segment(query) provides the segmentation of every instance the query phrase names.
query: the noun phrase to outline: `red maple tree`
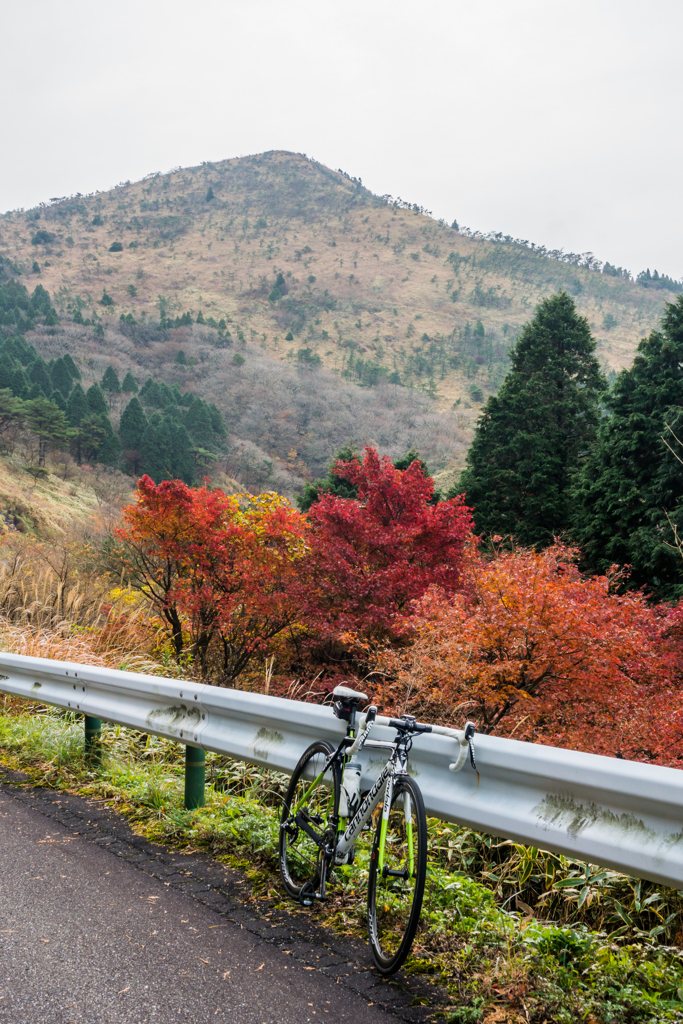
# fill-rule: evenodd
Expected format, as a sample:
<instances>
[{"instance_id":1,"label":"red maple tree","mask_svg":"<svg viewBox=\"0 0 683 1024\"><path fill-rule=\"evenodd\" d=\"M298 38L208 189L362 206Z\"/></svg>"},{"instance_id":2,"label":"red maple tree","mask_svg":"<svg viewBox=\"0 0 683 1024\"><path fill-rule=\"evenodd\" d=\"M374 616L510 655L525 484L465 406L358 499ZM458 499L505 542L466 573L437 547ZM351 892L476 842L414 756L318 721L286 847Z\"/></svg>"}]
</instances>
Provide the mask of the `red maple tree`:
<instances>
[{"instance_id":1,"label":"red maple tree","mask_svg":"<svg viewBox=\"0 0 683 1024\"><path fill-rule=\"evenodd\" d=\"M337 461L332 471L357 485L358 500L323 494L311 509L310 553L300 566L296 596L306 628L316 641L336 641L346 636L400 639L410 634L411 603L435 585L448 595L462 587L463 548L471 530L471 515L460 497L433 504L433 480L425 476L417 459L404 471L396 469L388 457L380 457L374 449L365 447L363 460Z\"/></svg>"},{"instance_id":2,"label":"red maple tree","mask_svg":"<svg viewBox=\"0 0 683 1024\"><path fill-rule=\"evenodd\" d=\"M531 550L499 551L488 560L472 551L468 559L470 585L464 593L448 596L434 587L415 605L416 627L414 643L404 652L385 650L381 667L394 678L393 695L395 710L409 708L429 719L456 724L472 718L483 731L612 755L677 764L683 755L683 693L681 689L683 611L665 606L650 606L640 593L615 594L616 577L583 577L575 564L577 552L559 543L541 553Z\"/></svg>"},{"instance_id":3,"label":"red maple tree","mask_svg":"<svg viewBox=\"0 0 683 1024\"><path fill-rule=\"evenodd\" d=\"M267 653L268 643L292 622L297 612L287 595L297 562L305 553L306 519L278 495L229 495L210 487L192 488L177 480L156 484L147 476L139 480L136 503L122 510L126 526L116 532L124 544L133 584L150 598L161 620L165 623L177 657L181 658L188 643L191 656L205 673L212 644L220 649L224 681L234 681L257 653Z\"/></svg>"}]
</instances>

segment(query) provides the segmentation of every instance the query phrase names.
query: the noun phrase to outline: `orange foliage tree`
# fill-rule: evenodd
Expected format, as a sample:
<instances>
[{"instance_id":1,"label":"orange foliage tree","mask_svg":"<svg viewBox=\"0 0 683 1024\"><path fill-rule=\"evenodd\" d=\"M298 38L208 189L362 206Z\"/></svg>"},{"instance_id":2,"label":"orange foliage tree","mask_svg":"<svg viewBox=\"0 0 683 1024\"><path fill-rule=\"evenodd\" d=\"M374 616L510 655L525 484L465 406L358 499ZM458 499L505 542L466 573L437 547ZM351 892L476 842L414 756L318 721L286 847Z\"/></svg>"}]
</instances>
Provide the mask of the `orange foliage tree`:
<instances>
[{"instance_id":1,"label":"orange foliage tree","mask_svg":"<svg viewBox=\"0 0 683 1024\"><path fill-rule=\"evenodd\" d=\"M194 489L177 480L156 484L146 475L139 481L136 502L123 510L125 526L116 532L124 546L132 583L150 599L171 640L178 660L188 645L193 659L205 674L212 645L220 650L224 681L234 681L257 653L267 653L269 643L293 621L295 611L287 596L297 561L306 551L307 520L278 495L230 495L207 486Z\"/></svg>"},{"instance_id":2,"label":"orange foliage tree","mask_svg":"<svg viewBox=\"0 0 683 1024\"><path fill-rule=\"evenodd\" d=\"M499 551L487 561L470 551L469 566L470 588L449 598L433 587L414 607L417 618L415 643L405 652L384 651L382 666L394 681L391 690L396 711L408 706L427 717L455 724L473 718L481 730L624 757L653 759L675 765L683 755L683 696L681 692L681 610L648 605L640 593L615 594L617 576L583 577L575 564L576 552L559 543L540 553L531 550Z\"/></svg>"}]
</instances>

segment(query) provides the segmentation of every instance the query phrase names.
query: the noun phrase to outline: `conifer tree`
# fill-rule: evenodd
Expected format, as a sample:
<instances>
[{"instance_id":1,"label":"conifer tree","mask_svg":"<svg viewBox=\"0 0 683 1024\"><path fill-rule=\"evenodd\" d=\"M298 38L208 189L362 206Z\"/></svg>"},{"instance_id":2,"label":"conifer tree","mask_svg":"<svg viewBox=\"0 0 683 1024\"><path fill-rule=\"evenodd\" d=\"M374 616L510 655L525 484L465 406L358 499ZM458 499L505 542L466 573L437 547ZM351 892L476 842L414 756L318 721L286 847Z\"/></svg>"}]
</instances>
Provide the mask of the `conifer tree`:
<instances>
[{"instance_id":1,"label":"conifer tree","mask_svg":"<svg viewBox=\"0 0 683 1024\"><path fill-rule=\"evenodd\" d=\"M93 383L88 390L86 394L89 410L95 414L100 414L108 417L109 413L108 407L101 388L97 383Z\"/></svg>"},{"instance_id":2,"label":"conifer tree","mask_svg":"<svg viewBox=\"0 0 683 1024\"><path fill-rule=\"evenodd\" d=\"M125 376L121 387L121 391L126 394L137 394L139 389L135 378L129 370Z\"/></svg>"},{"instance_id":3,"label":"conifer tree","mask_svg":"<svg viewBox=\"0 0 683 1024\"><path fill-rule=\"evenodd\" d=\"M482 412L460 481L447 497L466 491L466 503L473 508L477 533L512 535L521 545L548 545L569 526L569 490L572 478L595 436L599 415L598 402L605 388L588 322L577 314L573 300L564 292L541 301L532 320L526 324L510 355L512 365L497 396L491 396Z\"/></svg>"},{"instance_id":4,"label":"conifer tree","mask_svg":"<svg viewBox=\"0 0 683 1024\"><path fill-rule=\"evenodd\" d=\"M50 376L53 387L61 393L64 399L68 397L73 384L73 379L68 367L63 358L58 358L53 364L50 370Z\"/></svg>"},{"instance_id":5,"label":"conifer tree","mask_svg":"<svg viewBox=\"0 0 683 1024\"><path fill-rule=\"evenodd\" d=\"M666 304L660 327L640 342L633 365L619 374L606 402L610 415L601 422L598 437L574 488L572 537L582 546L587 568L603 574L612 564L630 565L630 584L645 587L660 598L673 599L683 595L683 560L675 548L674 525L683 539L683 467L674 453L683 458L683 450L676 440L683 441L683 295ZM673 452L668 449L663 439L668 440Z\"/></svg>"},{"instance_id":6,"label":"conifer tree","mask_svg":"<svg viewBox=\"0 0 683 1024\"><path fill-rule=\"evenodd\" d=\"M8 389L12 391L12 379L16 366L14 360L2 353L0 356L0 390Z\"/></svg>"},{"instance_id":7,"label":"conifer tree","mask_svg":"<svg viewBox=\"0 0 683 1024\"><path fill-rule=\"evenodd\" d=\"M84 418L88 416L90 411L86 395L80 383L77 382L74 387L69 397L67 405L67 415L69 423L72 427L79 426Z\"/></svg>"},{"instance_id":8,"label":"conifer tree","mask_svg":"<svg viewBox=\"0 0 683 1024\"><path fill-rule=\"evenodd\" d=\"M216 437L223 439L227 437L227 431L221 414L215 404L211 403L208 407L212 428Z\"/></svg>"},{"instance_id":9,"label":"conifer tree","mask_svg":"<svg viewBox=\"0 0 683 1024\"><path fill-rule=\"evenodd\" d=\"M209 410L205 402L200 399L196 399L185 414L185 425L194 442L201 447L209 449L214 445L214 433Z\"/></svg>"},{"instance_id":10,"label":"conifer tree","mask_svg":"<svg viewBox=\"0 0 683 1024\"><path fill-rule=\"evenodd\" d=\"M80 381L82 377L81 373L68 351L62 358L66 367L73 379Z\"/></svg>"},{"instance_id":11,"label":"conifer tree","mask_svg":"<svg viewBox=\"0 0 683 1024\"><path fill-rule=\"evenodd\" d=\"M102 443L99 447L96 454L97 461L105 465L116 466L122 454L122 446L120 440L113 431L108 420L107 422L109 429L106 434Z\"/></svg>"},{"instance_id":12,"label":"conifer tree","mask_svg":"<svg viewBox=\"0 0 683 1024\"><path fill-rule=\"evenodd\" d=\"M29 382L25 372L20 365L12 372L11 385L11 390L16 397L23 399L27 399L30 388Z\"/></svg>"},{"instance_id":13,"label":"conifer tree","mask_svg":"<svg viewBox=\"0 0 683 1024\"><path fill-rule=\"evenodd\" d=\"M122 413L119 428L119 434L124 450L133 450L140 451L144 435L148 425L148 420L138 399L135 395L130 401Z\"/></svg>"},{"instance_id":14,"label":"conifer tree","mask_svg":"<svg viewBox=\"0 0 683 1024\"><path fill-rule=\"evenodd\" d=\"M45 397L49 396L54 388L51 381L46 363L41 357L38 357L29 368L28 377L31 382L38 385Z\"/></svg>"},{"instance_id":15,"label":"conifer tree","mask_svg":"<svg viewBox=\"0 0 683 1024\"><path fill-rule=\"evenodd\" d=\"M118 394L121 390L121 385L117 374L113 367L110 364L105 371L101 383L101 387L103 391L107 391L113 394Z\"/></svg>"},{"instance_id":16,"label":"conifer tree","mask_svg":"<svg viewBox=\"0 0 683 1024\"><path fill-rule=\"evenodd\" d=\"M54 448L62 448L68 445L70 431L65 414L53 403L42 396L26 403L23 410L25 414L28 427L37 436L39 444L39 454L38 465L44 466L47 453Z\"/></svg>"}]
</instances>

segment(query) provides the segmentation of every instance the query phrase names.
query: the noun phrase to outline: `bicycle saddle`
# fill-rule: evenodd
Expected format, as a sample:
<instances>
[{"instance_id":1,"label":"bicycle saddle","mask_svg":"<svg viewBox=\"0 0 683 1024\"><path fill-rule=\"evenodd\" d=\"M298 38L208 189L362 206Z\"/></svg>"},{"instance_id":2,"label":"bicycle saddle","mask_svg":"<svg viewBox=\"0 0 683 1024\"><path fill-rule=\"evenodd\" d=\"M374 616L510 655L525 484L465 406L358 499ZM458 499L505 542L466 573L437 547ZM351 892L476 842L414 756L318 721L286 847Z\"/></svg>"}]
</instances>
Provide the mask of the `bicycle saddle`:
<instances>
[{"instance_id":1,"label":"bicycle saddle","mask_svg":"<svg viewBox=\"0 0 683 1024\"><path fill-rule=\"evenodd\" d=\"M368 699L366 694L356 691L344 685L337 685L333 691L333 696L339 698L345 702L354 702L367 701Z\"/></svg>"}]
</instances>

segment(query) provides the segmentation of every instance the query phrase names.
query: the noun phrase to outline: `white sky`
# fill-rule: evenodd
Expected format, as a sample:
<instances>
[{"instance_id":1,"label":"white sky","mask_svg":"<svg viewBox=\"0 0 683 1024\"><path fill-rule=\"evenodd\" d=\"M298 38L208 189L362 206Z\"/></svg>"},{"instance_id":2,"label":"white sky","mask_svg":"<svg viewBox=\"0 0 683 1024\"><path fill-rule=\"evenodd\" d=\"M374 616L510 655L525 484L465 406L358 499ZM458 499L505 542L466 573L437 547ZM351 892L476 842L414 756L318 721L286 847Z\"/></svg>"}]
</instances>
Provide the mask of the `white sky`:
<instances>
[{"instance_id":1,"label":"white sky","mask_svg":"<svg viewBox=\"0 0 683 1024\"><path fill-rule=\"evenodd\" d=\"M4 1L2 15L4 44L0 67L3 102L3 154L0 163L0 210L29 207L54 196L102 189L158 171L272 149L295 150L359 177L375 192L397 195L472 228L501 231L566 250L587 251L637 272L647 266L683 278L682 133L683 85L683 3L678 0L351 0L333 3L322 0L59 0Z\"/></svg>"}]
</instances>

